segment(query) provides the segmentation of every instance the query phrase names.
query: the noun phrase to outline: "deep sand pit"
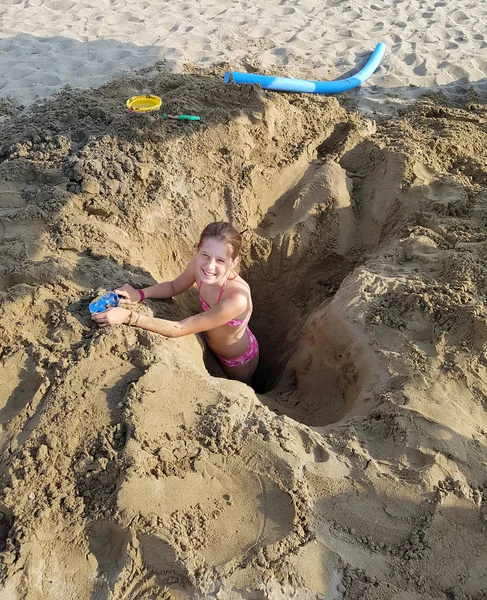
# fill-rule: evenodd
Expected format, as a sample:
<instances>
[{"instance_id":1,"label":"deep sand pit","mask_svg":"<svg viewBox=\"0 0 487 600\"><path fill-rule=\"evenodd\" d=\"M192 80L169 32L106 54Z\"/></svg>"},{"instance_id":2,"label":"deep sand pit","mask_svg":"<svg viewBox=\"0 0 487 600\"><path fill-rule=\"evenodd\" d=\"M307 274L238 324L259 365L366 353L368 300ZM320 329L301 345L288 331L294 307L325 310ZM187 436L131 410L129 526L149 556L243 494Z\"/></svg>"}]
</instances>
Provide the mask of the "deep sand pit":
<instances>
[{"instance_id":1,"label":"deep sand pit","mask_svg":"<svg viewBox=\"0 0 487 600\"><path fill-rule=\"evenodd\" d=\"M485 599L487 587L487 429L486 278L487 234L487 108L478 98L461 107L448 106L441 98L426 98L399 119L375 123L341 107L336 99L267 93L253 87L226 87L210 74L125 79L94 91L64 92L61 99L33 108L26 117L4 110L0 146L0 311L1 523L2 599L132 600L201 598L240 599ZM171 340L123 325L96 331L87 308L95 293L128 282L140 287L175 276L186 264L202 227L211 220L229 220L245 234L244 272L252 287L255 307L251 325L263 348L255 389L226 380L199 336ZM174 123L153 115L127 117L121 101L144 86L163 97L165 111L201 114L201 124ZM171 301L147 302L141 310L176 319L198 310L195 290Z\"/></svg>"}]
</instances>

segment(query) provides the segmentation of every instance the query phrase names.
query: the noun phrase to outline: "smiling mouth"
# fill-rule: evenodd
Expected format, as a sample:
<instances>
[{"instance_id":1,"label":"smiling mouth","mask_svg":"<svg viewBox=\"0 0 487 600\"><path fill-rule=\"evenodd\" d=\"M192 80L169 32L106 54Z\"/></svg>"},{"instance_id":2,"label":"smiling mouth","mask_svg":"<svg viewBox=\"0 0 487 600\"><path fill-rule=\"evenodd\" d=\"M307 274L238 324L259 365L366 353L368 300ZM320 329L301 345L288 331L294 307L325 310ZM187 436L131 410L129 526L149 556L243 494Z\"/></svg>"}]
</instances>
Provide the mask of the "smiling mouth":
<instances>
[{"instance_id":1,"label":"smiling mouth","mask_svg":"<svg viewBox=\"0 0 487 600\"><path fill-rule=\"evenodd\" d=\"M208 272L206 270L202 269L203 272L205 276L214 276L217 274Z\"/></svg>"}]
</instances>

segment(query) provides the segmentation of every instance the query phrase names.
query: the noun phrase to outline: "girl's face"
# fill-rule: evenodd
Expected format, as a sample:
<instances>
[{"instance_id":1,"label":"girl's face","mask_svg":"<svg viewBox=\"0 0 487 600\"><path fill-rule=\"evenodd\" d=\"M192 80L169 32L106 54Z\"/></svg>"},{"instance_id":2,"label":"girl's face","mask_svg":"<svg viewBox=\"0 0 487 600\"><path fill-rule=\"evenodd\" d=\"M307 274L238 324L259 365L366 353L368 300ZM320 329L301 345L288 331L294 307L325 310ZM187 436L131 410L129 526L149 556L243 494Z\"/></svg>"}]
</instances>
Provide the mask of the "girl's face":
<instances>
[{"instance_id":1,"label":"girl's face","mask_svg":"<svg viewBox=\"0 0 487 600\"><path fill-rule=\"evenodd\" d=\"M201 246L196 255L196 266L199 278L204 283L211 284L216 283L222 285L230 273L231 269L235 267L238 261L232 259L232 248L228 243L220 241L215 238L207 238Z\"/></svg>"}]
</instances>

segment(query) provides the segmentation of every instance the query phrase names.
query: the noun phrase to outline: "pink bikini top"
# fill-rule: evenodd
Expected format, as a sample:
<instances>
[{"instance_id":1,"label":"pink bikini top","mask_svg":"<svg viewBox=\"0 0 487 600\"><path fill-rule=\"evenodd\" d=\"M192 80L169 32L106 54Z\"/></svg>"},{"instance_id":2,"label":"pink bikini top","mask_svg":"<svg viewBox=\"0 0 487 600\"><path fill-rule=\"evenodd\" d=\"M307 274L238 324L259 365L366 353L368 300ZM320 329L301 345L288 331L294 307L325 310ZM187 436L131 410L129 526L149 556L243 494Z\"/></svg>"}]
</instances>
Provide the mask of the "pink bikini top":
<instances>
[{"instance_id":1,"label":"pink bikini top","mask_svg":"<svg viewBox=\"0 0 487 600\"><path fill-rule=\"evenodd\" d=\"M233 319L224 324L226 325L231 326L240 326L248 323L250 316L245 319L240 320L238 319ZM201 281L198 287L199 299L202 307L204 311L208 311L211 307L204 301L200 294L200 290L202 283ZM227 282L225 281L221 287L219 295L217 300L217 304L219 304L223 293L225 289Z\"/></svg>"}]
</instances>

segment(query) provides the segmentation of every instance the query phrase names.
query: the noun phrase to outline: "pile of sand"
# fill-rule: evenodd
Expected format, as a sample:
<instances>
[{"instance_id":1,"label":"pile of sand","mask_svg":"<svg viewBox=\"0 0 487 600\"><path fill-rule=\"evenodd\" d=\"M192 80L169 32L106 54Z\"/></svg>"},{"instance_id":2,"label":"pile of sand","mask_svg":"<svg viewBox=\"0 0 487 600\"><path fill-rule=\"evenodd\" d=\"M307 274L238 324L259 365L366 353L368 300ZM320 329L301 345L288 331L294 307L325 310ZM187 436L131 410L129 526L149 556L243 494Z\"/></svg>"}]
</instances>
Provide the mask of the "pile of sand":
<instances>
[{"instance_id":1,"label":"pile of sand","mask_svg":"<svg viewBox=\"0 0 487 600\"><path fill-rule=\"evenodd\" d=\"M0 419L0 531L2 599L136 600L201 598L238 599L486 599L487 511L487 264L487 105L473 96L461 107L428 97L398 119L374 123L339 105L336 99L267 93L255 87L223 86L220 77L197 75L131 77L89 92L64 91L61 98L19 115L4 105L0 141ZM87 309L95 293L128 282L140 287L175 276L190 257L199 232L207 222L224 218L245 232L244 265L256 305L251 325L263 348L256 392L243 384L226 380L199 336L173 340L125 326L96 330ZM201 114L201 123L166 122L157 115L127 115L120 103L143 83L164 98L165 111ZM143 311L175 319L197 310L196 294L190 292L172 301L146 302Z\"/></svg>"}]
</instances>

